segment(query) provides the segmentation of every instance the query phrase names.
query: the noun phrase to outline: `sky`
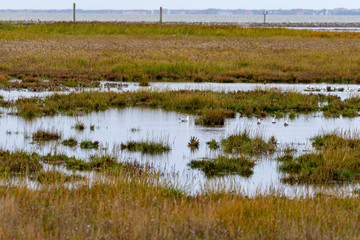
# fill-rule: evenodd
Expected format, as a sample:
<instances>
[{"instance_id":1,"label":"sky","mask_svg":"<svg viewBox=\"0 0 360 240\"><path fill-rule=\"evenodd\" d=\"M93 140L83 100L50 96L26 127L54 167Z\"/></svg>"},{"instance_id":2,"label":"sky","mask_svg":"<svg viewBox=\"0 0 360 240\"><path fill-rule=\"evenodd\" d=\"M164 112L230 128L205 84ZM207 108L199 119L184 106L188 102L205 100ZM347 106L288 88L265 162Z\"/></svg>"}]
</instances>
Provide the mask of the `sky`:
<instances>
[{"instance_id":1,"label":"sky","mask_svg":"<svg viewBox=\"0 0 360 240\"><path fill-rule=\"evenodd\" d=\"M315 9L326 9L341 8L360 9L360 0L303 0L299 1L291 0L50 0L0 0L0 9L71 9L74 2L77 4L77 8L87 10L112 9L157 9L161 6L167 9L206 9L210 8L229 9L292 9L296 8Z\"/></svg>"}]
</instances>

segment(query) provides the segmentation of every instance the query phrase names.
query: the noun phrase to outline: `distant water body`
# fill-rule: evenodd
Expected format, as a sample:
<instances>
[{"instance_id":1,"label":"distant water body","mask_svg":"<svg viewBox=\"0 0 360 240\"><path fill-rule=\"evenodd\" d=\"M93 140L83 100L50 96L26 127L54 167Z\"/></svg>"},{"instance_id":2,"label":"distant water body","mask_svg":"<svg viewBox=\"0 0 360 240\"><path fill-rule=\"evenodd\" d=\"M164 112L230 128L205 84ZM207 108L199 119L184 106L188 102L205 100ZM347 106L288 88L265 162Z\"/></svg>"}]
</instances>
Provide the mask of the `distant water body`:
<instances>
[{"instance_id":1,"label":"distant water body","mask_svg":"<svg viewBox=\"0 0 360 240\"><path fill-rule=\"evenodd\" d=\"M263 23L263 15L200 15L190 14L166 14L162 17L164 22L182 22L195 23L199 22L208 23ZM360 16L312 16L304 15L306 16L292 15L268 15L266 19L268 23L360 23ZM109 13L105 14L87 13L78 13L76 17L77 21L116 21L139 22L155 22L159 20L159 16L150 14L113 14ZM0 13L0 20L5 21L72 21L72 13Z\"/></svg>"}]
</instances>

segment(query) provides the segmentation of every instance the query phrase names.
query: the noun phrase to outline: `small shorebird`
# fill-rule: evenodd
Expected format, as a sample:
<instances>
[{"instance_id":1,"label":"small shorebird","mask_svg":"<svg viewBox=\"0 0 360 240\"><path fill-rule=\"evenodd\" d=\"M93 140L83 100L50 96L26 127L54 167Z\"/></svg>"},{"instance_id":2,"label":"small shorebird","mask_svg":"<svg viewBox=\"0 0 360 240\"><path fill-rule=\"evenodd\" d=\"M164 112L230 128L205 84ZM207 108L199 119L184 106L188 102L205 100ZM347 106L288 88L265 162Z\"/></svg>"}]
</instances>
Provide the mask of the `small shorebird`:
<instances>
[{"instance_id":1,"label":"small shorebird","mask_svg":"<svg viewBox=\"0 0 360 240\"><path fill-rule=\"evenodd\" d=\"M259 125L261 124L261 120L259 118L257 121L258 126Z\"/></svg>"},{"instance_id":2,"label":"small shorebird","mask_svg":"<svg viewBox=\"0 0 360 240\"><path fill-rule=\"evenodd\" d=\"M177 118L182 122L189 122L190 118L188 115L186 118L179 118L181 117Z\"/></svg>"},{"instance_id":3,"label":"small shorebird","mask_svg":"<svg viewBox=\"0 0 360 240\"><path fill-rule=\"evenodd\" d=\"M272 120L272 123L275 124L276 122L275 116Z\"/></svg>"},{"instance_id":4,"label":"small shorebird","mask_svg":"<svg viewBox=\"0 0 360 240\"><path fill-rule=\"evenodd\" d=\"M285 127L289 125L288 121L286 120L284 123L284 125Z\"/></svg>"}]
</instances>

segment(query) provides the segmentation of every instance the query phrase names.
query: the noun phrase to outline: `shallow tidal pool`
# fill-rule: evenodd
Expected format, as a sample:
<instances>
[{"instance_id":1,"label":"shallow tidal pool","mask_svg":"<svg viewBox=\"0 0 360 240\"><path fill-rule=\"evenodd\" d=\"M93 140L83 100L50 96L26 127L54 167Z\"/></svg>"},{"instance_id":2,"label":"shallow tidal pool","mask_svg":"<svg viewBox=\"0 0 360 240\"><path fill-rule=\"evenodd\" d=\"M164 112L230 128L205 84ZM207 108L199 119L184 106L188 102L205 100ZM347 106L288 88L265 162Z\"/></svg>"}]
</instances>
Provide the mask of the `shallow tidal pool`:
<instances>
[{"instance_id":1,"label":"shallow tidal pool","mask_svg":"<svg viewBox=\"0 0 360 240\"><path fill-rule=\"evenodd\" d=\"M282 183L276 158L281 153L277 152L269 156L257 157L253 175L248 178L236 175L208 178L200 171L190 169L187 165L191 160L214 157L221 151L211 151L206 143L213 139L218 141L230 135L246 129L252 134L260 134L267 139L273 135L278 141L278 150L290 146L297 149L299 155L312 150L310 138L324 131L328 132L334 130L346 130L357 131L360 122L360 118L344 118L330 119L322 117L321 113L301 114L294 119L289 121L289 126L284 126L285 118L277 120L276 124L272 124L272 117L263 118L261 124L257 124L257 119L237 116L232 119L227 119L223 127L206 127L195 125L194 120L196 116L190 116L190 122L180 122L179 117L183 118L187 116L157 109L139 108L124 108L122 109L112 109L101 112L94 112L83 116L73 117L62 115L51 117L45 117L28 120L12 115L2 114L0 120L0 145L1 149L20 150L42 154L55 153L63 153L69 156L86 159L93 155L111 154L117 156L120 161L137 161L149 163L164 172L168 173L165 178L189 192L194 193L206 188L222 187L240 190L245 194L250 196L271 191L279 192L287 196L296 196L321 192L334 192L341 195L345 192L351 192L353 188L358 186L350 185L315 186L291 185ZM63 140L73 137L79 142L86 140L99 141L100 147L96 150L89 150L81 149L78 145L74 148L63 146L60 141L52 141L42 144L33 142L31 135L39 129L60 132ZM153 155L130 152L120 149L120 144L132 140L143 140L160 141L170 144L171 152ZM192 135L200 139L200 148L194 152L190 150L187 145ZM74 128L77 123L82 123L86 126L82 132ZM94 129L90 130L90 125L94 125Z\"/></svg>"}]
</instances>

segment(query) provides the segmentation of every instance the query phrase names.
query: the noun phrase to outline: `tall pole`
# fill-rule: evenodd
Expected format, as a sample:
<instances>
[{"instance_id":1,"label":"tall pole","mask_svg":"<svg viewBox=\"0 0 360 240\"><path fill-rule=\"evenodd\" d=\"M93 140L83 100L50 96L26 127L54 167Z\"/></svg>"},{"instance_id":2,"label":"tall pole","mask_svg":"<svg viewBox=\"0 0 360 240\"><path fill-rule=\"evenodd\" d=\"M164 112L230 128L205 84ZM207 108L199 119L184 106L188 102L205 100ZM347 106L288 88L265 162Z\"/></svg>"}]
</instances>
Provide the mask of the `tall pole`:
<instances>
[{"instance_id":1,"label":"tall pole","mask_svg":"<svg viewBox=\"0 0 360 240\"><path fill-rule=\"evenodd\" d=\"M160 24L162 24L162 7L160 7Z\"/></svg>"},{"instance_id":2,"label":"tall pole","mask_svg":"<svg viewBox=\"0 0 360 240\"><path fill-rule=\"evenodd\" d=\"M76 3L73 3L73 21L75 24L76 18Z\"/></svg>"},{"instance_id":3,"label":"tall pole","mask_svg":"<svg viewBox=\"0 0 360 240\"><path fill-rule=\"evenodd\" d=\"M264 13L264 24L266 24L266 15L269 13L266 11L264 11L263 15Z\"/></svg>"}]
</instances>

